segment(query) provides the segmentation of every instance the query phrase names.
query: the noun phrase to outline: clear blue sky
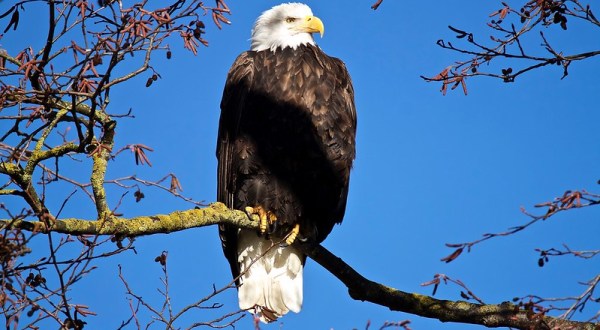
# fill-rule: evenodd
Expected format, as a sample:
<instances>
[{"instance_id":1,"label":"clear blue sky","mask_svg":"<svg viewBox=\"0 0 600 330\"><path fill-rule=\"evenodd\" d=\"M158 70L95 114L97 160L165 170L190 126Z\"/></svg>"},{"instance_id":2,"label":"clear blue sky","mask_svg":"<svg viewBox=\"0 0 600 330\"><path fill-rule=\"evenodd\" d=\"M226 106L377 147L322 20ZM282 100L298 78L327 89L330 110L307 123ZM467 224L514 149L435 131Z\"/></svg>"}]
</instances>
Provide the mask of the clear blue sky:
<instances>
[{"instance_id":1,"label":"clear blue sky","mask_svg":"<svg viewBox=\"0 0 600 330\"><path fill-rule=\"evenodd\" d=\"M520 212L521 205L533 211L533 205L559 196L566 190L598 190L600 100L597 59L572 64L569 77L561 81L562 70L556 66L520 77L513 85L485 78L468 79L469 96L456 91L442 97L438 84L425 83L419 75L434 75L455 60L466 59L434 45L440 37L457 42L447 24L474 32L478 40L489 40L488 15L502 5L494 1L423 2L386 0L377 12L369 8L373 1L336 1L306 1L325 24L325 36L317 41L325 52L344 60L353 78L358 116L358 149L344 224L336 227L324 245L368 278L405 291L431 294L432 288L419 286L440 272L464 282L487 303L497 303L528 294L552 297L580 294L584 288L576 282L590 280L600 269L599 260L586 261L567 257L553 259L543 268L538 267L535 248L561 247L562 242L577 250L597 249L600 208L570 211L517 235L486 242L448 265L439 260L451 252L443 243L468 241L529 221ZM109 168L108 179L130 174L152 180L173 172L181 181L185 195L208 202L215 201L216 187L215 147L221 94L227 71L237 55L248 48L251 25L261 12L279 1L229 1L232 24L219 32L206 17L209 45L194 56L184 50L178 37L172 40L173 59L167 61L157 52L154 67L162 76L150 89L144 87L146 76L113 90L111 104L113 114L132 109L136 118L119 122L116 144L143 143L155 149L149 154L153 168L135 166L131 155L124 155ZM135 291L158 304L161 270L152 260L164 250L168 250L172 300L177 308L191 303L230 281L229 267L221 251L216 228L203 228L179 233L136 239L137 251L99 262L99 268L76 286L72 302L89 305L99 316L87 318L89 329L113 329L129 316L128 304L116 273L119 263ZM476 327L448 324L391 311L386 308L352 300L342 284L312 261L308 261L305 274L305 299L302 313L289 315L263 329L363 329L369 319L374 329L387 321L411 320L413 329L470 329ZM127 217L171 212L193 207L161 191L143 188L146 198L137 204L129 194L120 210ZM579 31L574 26L565 32L554 27L544 31L556 45L571 46L579 50L599 49L597 31ZM237 308L236 292L230 291L214 299L226 305L220 312L196 311L185 318L182 327ZM68 206L64 216L93 217L94 208L84 198ZM31 39L9 33L0 42L9 51L26 47ZM460 300L459 288L441 286L435 297ZM536 53L541 42L536 33L528 43ZM249 317L239 322L237 329L253 328ZM114 206L121 194L115 190L110 199ZM78 178L88 175L79 166ZM44 10L30 14L44 16Z\"/></svg>"}]
</instances>

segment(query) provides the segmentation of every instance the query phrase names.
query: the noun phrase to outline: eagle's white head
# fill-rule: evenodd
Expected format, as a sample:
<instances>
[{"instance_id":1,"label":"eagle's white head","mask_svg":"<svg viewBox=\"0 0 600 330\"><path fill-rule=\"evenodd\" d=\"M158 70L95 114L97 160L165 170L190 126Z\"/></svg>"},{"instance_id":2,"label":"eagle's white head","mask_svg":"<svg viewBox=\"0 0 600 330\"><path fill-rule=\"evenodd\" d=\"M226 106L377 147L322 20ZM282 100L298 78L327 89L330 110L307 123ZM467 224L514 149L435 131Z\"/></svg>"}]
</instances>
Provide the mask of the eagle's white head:
<instances>
[{"instance_id":1,"label":"eagle's white head","mask_svg":"<svg viewBox=\"0 0 600 330\"><path fill-rule=\"evenodd\" d=\"M262 13L255 23L252 31L251 42L251 49L257 51L269 49L273 51L278 48L290 47L294 49L301 45L311 44L315 44L312 34L318 32L323 36L324 30L324 26L321 20L317 17L313 16L312 10L307 5L300 3L285 3L274 7Z\"/></svg>"}]
</instances>

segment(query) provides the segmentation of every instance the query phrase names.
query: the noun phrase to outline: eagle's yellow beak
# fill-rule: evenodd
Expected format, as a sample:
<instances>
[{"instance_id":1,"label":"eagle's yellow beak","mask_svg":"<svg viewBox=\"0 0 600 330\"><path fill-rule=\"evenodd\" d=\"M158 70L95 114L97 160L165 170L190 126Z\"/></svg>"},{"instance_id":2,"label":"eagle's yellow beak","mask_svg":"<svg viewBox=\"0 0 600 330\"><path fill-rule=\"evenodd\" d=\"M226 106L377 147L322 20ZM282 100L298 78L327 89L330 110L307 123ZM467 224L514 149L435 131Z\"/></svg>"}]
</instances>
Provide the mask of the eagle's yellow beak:
<instances>
[{"instance_id":1,"label":"eagle's yellow beak","mask_svg":"<svg viewBox=\"0 0 600 330\"><path fill-rule=\"evenodd\" d=\"M323 23L318 17L309 15L304 18L302 23L300 27L303 30L310 33L314 33L319 32L321 36L322 37L323 37L324 31L324 27Z\"/></svg>"}]
</instances>

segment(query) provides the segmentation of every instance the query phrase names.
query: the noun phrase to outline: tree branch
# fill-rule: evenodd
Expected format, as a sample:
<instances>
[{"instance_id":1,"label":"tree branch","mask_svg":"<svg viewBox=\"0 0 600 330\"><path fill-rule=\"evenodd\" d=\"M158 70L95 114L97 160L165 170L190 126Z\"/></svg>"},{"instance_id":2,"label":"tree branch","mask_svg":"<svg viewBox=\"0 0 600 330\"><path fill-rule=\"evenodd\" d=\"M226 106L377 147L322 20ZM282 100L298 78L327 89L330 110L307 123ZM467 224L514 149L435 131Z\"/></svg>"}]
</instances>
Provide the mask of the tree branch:
<instances>
[{"instance_id":1,"label":"tree branch","mask_svg":"<svg viewBox=\"0 0 600 330\"><path fill-rule=\"evenodd\" d=\"M441 300L425 295L404 292L370 280L364 277L343 261L321 246L299 243L298 246L310 257L326 269L348 287L350 297L356 300L366 301L398 311L447 322L478 324L488 327L507 327L519 329L565 329L596 330L600 324L572 321L549 316L535 310L530 305L521 306L508 302L497 304L477 304L464 301ZM162 233L167 233L217 224L231 224L245 228L258 228L258 222L250 219L244 212L228 209L223 203L214 203L205 208L174 212L167 215L146 216L131 218L110 218L106 220L58 219L51 226L50 231L75 235L89 234L96 235L141 236ZM0 220L0 229L18 228L24 230L48 232L47 224L39 221Z\"/></svg>"},{"instance_id":2,"label":"tree branch","mask_svg":"<svg viewBox=\"0 0 600 330\"><path fill-rule=\"evenodd\" d=\"M537 313L530 309L520 307L509 302L504 302L500 304L476 304L464 301L456 301L440 300L429 296L413 293L408 293L368 280L339 258L320 245L310 246L306 245L301 247L305 253L345 284L349 291L349 296L356 300L368 301L378 305L387 307L394 311L399 311L424 317L437 319L443 322L451 322L475 324L491 327L507 327L519 329L555 329L594 330L599 328L600 324L573 321L556 318Z\"/></svg>"},{"instance_id":3,"label":"tree branch","mask_svg":"<svg viewBox=\"0 0 600 330\"><path fill-rule=\"evenodd\" d=\"M49 230L45 223L40 221L10 220L4 219L0 220L0 230L7 229L17 229L40 232L54 232L75 235L118 235L124 237L133 237L164 233L164 234L193 228L221 224L232 224L244 228L258 228L257 222L250 220L245 212L228 209L223 203L214 203L205 208L182 211L176 211L166 215L143 216L132 218L113 217L106 220L87 220L70 218L66 219L56 219Z\"/></svg>"}]
</instances>

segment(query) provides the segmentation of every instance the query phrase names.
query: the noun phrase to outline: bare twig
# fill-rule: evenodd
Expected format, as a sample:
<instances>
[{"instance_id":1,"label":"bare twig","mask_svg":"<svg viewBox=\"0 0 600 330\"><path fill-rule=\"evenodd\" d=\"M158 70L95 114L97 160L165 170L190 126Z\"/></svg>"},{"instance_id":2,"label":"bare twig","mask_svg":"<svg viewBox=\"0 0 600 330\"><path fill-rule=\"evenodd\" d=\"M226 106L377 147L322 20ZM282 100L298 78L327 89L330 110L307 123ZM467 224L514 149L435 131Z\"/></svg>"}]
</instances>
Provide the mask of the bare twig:
<instances>
[{"instance_id":1,"label":"bare twig","mask_svg":"<svg viewBox=\"0 0 600 330\"><path fill-rule=\"evenodd\" d=\"M446 246L456 249L451 254L443 258L442 261L449 262L453 261L464 252L465 248L469 253L471 248L476 245L493 238L512 235L524 230L537 223L545 220L558 213L573 209L583 208L600 204L600 195L581 190L582 191L567 191L560 197L555 198L552 202L546 202L535 205L536 208L547 208L546 213L539 215L533 214L522 208L521 212L529 217L531 220L527 223L510 228L503 232L483 234L482 238L473 241L461 243L447 243Z\"/></svg>"},{"instance_id":2,"label":"bare twig","mask_svg":"<svg viewBox=\"0 0 600 330\"><path fill-rule=\"evenodd\" d=\"M523 37L542 27L560 26L563 30L567 30L567 17L589 23L596 27L600 26L589 6L583 6L579 0L545 0L541 1L528 1L518 10L514 9L503 1L501 8L489 16L493 18L488 24L492 31L502 36L491 35L492 44L488 45L478 41L474 34L453 27L449 27L460 41L466 42L466 46L456 46L449 41L439 40L437 43L441 48L469 56L466 60L457 61L434 76L420 76L427 82L437 81L442 83L441 91L444 95L450 86L456 87L460 82L466 95L466 78L481 76L496 78L506 82L514 82L517 77L536 69L549 66L561 66L563 73L561 80L568 75L568 68L574 62L583 60L600 55L600 50L593 50L581 53L565 54L554 49L542 31L539 32L542 40L542 46L547 55L541 56L532 55L533 51L527 50L521 41ZM511 22L509 27L505 27L512 16L520 22ZM492 64L500 61L506 64L501 67ZM513 66L520 67L513 70Z\"/></svg>"}]
</instances>

